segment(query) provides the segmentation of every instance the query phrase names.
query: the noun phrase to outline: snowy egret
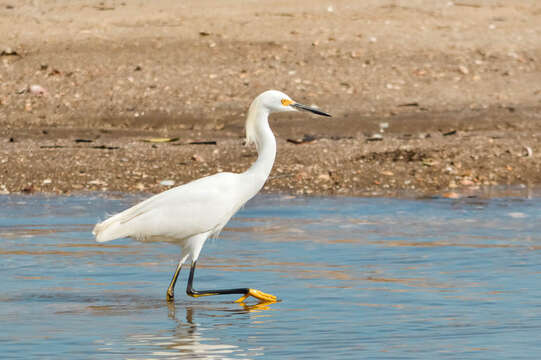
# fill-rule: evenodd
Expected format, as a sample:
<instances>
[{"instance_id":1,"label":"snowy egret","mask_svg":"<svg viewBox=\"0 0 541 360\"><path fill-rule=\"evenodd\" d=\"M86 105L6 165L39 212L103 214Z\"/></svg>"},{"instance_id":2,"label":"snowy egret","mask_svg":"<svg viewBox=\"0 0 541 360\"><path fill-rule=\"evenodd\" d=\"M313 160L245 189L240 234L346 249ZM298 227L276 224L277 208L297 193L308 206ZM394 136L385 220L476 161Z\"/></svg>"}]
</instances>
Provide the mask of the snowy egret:
<instances>
[{"instance_id":1,"label":"snowy egret","mask_svg":"<svg viewBox=\"0 0 541 360\"><path fill-rule=\"evenodd\" d=\"M243 294L236 302L242 302L250 296L265 302L275 302L277 297L251 288L242 288L198 291L193 288L194 271L201 250L207 238L217 235L236 212L263 187L271 171L276 156L276 141L268 122L268 117L270 113L303 110L325 116L331 116L317 109L297 103L284 93L274 90L269 90L256 97L250 106L245 126L247 143L255 143L258 154L257 159L248 170L242 173L219 173L198 179L156 195L97 224L92 232L99 243L125 237L130 237L144 241L169 241L177 243L181 246L182 254L166 294L166 299L171 302L174 297L174 288L183 264L190 258L191 267L186 291L189 296L195 297L225 294Z\"/></svg>"}]
</instances>

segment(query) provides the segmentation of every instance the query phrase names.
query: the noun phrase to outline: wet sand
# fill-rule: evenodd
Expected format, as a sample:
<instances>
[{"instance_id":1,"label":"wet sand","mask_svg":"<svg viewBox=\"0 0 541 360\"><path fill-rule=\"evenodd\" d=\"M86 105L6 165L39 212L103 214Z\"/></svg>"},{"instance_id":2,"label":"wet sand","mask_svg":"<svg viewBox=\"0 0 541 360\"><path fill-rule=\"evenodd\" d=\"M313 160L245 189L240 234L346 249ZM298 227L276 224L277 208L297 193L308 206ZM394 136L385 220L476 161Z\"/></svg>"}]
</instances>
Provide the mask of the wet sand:
<instances>
[{"instance_id":1,"label":"wet sand","mask_svg":"<svg viewBox=\"0 0 541 360\"><path fill-rule=\"evenodd\" d=\"M284 91L299 102L315 104L334 115L330 120L302 114L279 114L270 121L278 140L278 156L264 191L319 195L398 195L404 192L457 196L481 189L505 185L538 186L541 182L540 130L541 88L541 6L534 1L472 1L458 2L418 0L413 2L367 1L355 5L348 1L316 1L248 3L216 1L182 2L163 0L150 2L90 1L0 2L0 46L0 192L70 193L88 191L156 192L217 171L244 171L256 157L255 148L242 146L244 116L252 98L270 87ZM177 139L167 143L151 143L143 141L156 137Z\"/></svg>"}]
</instances>

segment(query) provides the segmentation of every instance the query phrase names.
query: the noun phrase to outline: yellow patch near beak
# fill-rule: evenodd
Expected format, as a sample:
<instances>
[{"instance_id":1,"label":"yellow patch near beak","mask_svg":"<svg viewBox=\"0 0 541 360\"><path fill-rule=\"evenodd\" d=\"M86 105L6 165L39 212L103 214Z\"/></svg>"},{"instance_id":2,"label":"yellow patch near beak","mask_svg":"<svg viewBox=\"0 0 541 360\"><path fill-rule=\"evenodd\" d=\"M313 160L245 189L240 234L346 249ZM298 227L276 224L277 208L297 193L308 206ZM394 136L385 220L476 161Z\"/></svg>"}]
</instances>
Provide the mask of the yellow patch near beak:
<instances>
[{"instance_id":1,"label":"yellow patch near beak","mask_svg":"<svg viewBox=\"0 0 541 360\"><path fill-rule=\"evenodd\" d=\"M282 99L281 102L283 106L288 106L294 103L292 100L284 99Z\"/></svg>"}]
</instances>

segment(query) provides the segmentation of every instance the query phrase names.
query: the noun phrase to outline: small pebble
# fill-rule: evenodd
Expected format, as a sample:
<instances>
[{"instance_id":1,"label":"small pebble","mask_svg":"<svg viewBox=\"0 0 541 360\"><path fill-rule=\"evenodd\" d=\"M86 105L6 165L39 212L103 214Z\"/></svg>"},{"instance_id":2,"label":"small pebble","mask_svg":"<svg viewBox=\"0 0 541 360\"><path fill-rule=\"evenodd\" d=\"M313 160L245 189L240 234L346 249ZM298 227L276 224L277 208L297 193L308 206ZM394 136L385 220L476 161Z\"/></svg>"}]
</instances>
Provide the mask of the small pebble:
<instances>
[{"instance_id":1,"label":"small pebble","mask_svg":"<svg viewBox=\"0 0 541 360\"><path fill-rule=\"evenodd\" d=\"M454 192L443 193L442 196L443 198L454 199L459 199L460 197L460 195L458 193Z\"/></svg>"},{"instance_id":2,"label":"small pebble","mask_svg":"<svg viewBox=\"0 0 541 360\"><path fill-rule=\"evenodd\" d=\"M36 84L32 85L30 85L28 89L31 94L39 96L43 96L47 95L47 90L41 86Z\"/></svg>"},{"instance_id":3,"label":"small pebble","mask_svg":"<svg viewBox=\"0 0 541 360\"><path fill-rule=\"evenodd\" d=\"M203 162L206 160L203 157L198 154L193 154L191 158L194 161L199 162Z\"/></svg>"},{"instance_id":4,"label":"small pebble","mask_svg":"<svg viewBox=\"0 0 541 360\"><path fill-rule=\"evenodd\" d=\"M160 185L165 186L172 186L176 183L175 182L174 180L162 180L161 182L160 180Z\"/></svg>"}]
</instances>

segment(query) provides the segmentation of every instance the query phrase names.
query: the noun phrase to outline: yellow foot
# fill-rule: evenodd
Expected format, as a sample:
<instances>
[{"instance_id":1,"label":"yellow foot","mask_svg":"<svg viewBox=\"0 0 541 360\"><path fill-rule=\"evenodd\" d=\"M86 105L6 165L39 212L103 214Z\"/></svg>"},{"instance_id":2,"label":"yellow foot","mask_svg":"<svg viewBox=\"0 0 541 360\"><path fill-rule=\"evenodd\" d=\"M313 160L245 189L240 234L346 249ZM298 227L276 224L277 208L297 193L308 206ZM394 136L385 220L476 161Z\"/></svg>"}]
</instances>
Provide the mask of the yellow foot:
<instances>
[{"instance_id":1,"label":"yellow foot","mask_svg":"<svg viewBox=\"0 0 541 360\"><path fill-rule=\"evenodd\" d=\"M276 296L269 294L263 292L255 289L249 289L248 293L247 293L243 296L234 302L241 303L250 296L251 296L263 302L268 302L273 303L271 302L276 302L277 300Z\"/></svg>"}]
</instances>

